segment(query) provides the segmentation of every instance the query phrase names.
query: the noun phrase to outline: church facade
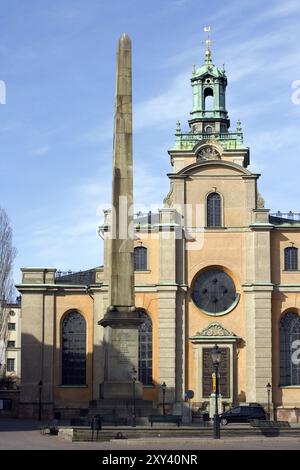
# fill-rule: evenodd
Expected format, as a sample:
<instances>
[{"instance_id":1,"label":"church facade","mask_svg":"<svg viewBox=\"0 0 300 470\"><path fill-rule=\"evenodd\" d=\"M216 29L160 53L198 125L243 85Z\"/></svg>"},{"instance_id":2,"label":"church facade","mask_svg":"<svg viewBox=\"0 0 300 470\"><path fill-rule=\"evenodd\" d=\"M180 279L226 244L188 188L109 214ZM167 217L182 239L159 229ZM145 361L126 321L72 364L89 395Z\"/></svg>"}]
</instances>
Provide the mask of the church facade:
<instances>
[{"instance_id":1,"label":"church facade","mask_svg":"<svg viewBox=\"0 0 300 470\"><path fill-rule=\"evenodd\" d=\"M253 402L268 406L268 384L272 386L269 405L276 419L285 419L296 422L300 417L300 279L298 256L300 242L300 222L282 214L271 215L257 189L259 176L248 169L250 161L249 149L244 145L240 121L234 131L230 131L230 123L226 107L227 73L214 65L208 47L203 65L192 72L192 108L186 132L177 122L174 147L169 152L171 167L169 175L170 189L159 212L137 215L134 222L135 304L143 321L139 329L139 356L138 379L142 384L143 400L161 404L162 384L166 383L166 403L175 413L184 406L187 389L194 392L193 402L199 407L209 405L212 382L211 348L217 343L221 349L220 378L221 401L226 406ZM84 272L62 275L54 268L22 268L22 283L16 286L22 295L22 377L20 412L21 417L37 416L40 410L45 417L59 410L63 416L72 416L101 398L105 379L106 347L105 329L97 323L102 320L108 305L109 242L111 214L108 209L100 232L104 240L104 266Z\"/></svg>"}]
</instances>

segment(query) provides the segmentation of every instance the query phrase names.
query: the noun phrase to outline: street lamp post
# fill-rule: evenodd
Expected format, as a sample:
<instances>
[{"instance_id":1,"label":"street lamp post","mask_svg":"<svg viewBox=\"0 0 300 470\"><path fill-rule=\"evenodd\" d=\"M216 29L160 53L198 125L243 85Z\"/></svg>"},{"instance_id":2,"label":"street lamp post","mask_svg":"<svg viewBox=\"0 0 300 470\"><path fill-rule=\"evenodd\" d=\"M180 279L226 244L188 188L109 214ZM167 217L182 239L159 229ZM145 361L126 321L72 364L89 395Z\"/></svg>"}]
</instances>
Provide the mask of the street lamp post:
<instances>
[{"instance_id":1,"label":"street lamp post","mask_svg":"<svg viewBox=\"0 0 300 470\"><path fill-rule=\"evenodd\" d=\"M269 381L267 385L266 385L268 397L268 403L267 407L268 411L268 419L270 422L270 395L272 386L271 385Z\"/></svg>"},{"instance_id":2,"label":"street lamp post","mask_svg":"<svg viewBox=\"0 0 300 470\"><path fill-rule=\"evenodd\" d=\"M220 439L220 424L218 410L219 387L219 376L218 374L219 366L221 358L221 351L217 344L215 344L213 348L212 347L211 355L215 373L216 386L215 389L215 400L214 421L214 430L213 435L214 439Z\"/></svg>"},{"instance_id":3,"label":"street lamp post","mask_svg":"<svg viewBox=\"0 0 300 470\"><path fill-rule=\"evenodd\" d=\"M132 369L132 375L133 393L133 415L132 426L135 427L136 427L136 408L135 391L135 385L137 378L137 372L134 366Z\"/></svg>"},{"instance_id":4,"label":"street lamp post","mask_svg":"<svg viewBox=\"0 0 300 470\"><path fill-rule=\"evenodd\" d=\"M165 412L165 398L166 388L167 386L165 382L163 382L162 386L161 384L162 389L163 399L163 415L164 417L166 413Z\"/></svg>"},{"instance_id":5,"label":"street lamp post","mask_svg":"<svg viewBox=\"0 0 300 470\"><path fill-rule=\"evenodd\" d=\"M38 416L38 420L41 421L42 417L42 391L43 383L41 379L38 384L39 396L39 405Z\"/></svg>"}]
</instances>

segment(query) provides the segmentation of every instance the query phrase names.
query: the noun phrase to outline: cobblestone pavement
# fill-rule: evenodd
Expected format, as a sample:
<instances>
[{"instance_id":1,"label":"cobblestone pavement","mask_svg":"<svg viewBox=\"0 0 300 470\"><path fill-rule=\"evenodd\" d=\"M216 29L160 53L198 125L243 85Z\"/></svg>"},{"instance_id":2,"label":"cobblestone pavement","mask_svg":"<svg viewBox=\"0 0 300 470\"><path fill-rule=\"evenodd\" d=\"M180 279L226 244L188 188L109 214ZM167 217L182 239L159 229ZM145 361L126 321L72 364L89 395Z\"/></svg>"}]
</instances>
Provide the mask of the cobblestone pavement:
<instances>
[{"instance_id":1,"label":"cobblestone pavement","mask_svg":"<svg viewBox=\"0 0 300 470\"><path fill-rule=\"evenodd\" d=\"M248 450L252 449L261 450L300 450L300 437L258 437L254 436L244 437L227 437L223 439L217 440L206 438L189 438L185 440L184 438L163 438L119 440L115 440L108 442L70 442L62 439L56 436L41 435L39 429L39 424L35 421L11 419L0 419L0 450L7 450L89 450L139 450L209 450L219 449L228 450Z\"/></svg>"}]
</instances>

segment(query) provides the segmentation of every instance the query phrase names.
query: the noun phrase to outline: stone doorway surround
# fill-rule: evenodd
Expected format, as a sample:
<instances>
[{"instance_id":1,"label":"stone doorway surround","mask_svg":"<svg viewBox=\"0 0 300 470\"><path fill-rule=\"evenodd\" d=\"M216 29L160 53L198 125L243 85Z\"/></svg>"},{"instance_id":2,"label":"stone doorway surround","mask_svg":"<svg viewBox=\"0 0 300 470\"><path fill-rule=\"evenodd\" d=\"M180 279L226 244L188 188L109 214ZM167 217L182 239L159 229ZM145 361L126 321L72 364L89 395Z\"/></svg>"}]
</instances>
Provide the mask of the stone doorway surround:
<instances>
[{"instance_id":1,"label":"stone doorway surround","mask_svg":"<svg viewBox=\"0 0 300 470\"><path fill-rule=\"evenodd\" d=\"M235 403L236 399L236 375L237 345L241 338L226 329L218 322L212 322L200 332L198 332L193 336L189 338L193 345L193 349L196 373L196 381L195 400L196 402L209 401L209 398L203 396L203 372L202 368L203 360L203 349L210 347L212 348L216 342L220 348L229 347L230 355L230 367L229 382L230 392L229 397L224 397L221 401L226 402Z\"/></svg>"}]
</instances>

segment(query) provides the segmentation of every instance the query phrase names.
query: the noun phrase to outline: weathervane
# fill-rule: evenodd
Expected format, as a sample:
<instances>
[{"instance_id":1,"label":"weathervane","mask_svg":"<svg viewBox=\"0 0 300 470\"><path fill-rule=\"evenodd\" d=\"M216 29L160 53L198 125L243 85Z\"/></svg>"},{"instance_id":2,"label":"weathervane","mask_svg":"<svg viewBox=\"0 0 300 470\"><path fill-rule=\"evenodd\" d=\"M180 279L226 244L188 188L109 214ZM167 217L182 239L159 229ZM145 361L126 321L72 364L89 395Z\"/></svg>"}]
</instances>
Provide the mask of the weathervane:
<instances>
[{"instance_id":1,"label":"weathervane","mask_svg":"<svg viewBox=\"0 0 300 470\"><path fill-rule=\"evenodd\" d=\"M205 41L206 47L205 56L205 60L206 64L210 64L211 62L211 51L210 47L212 43L212 42L210 38L211 27L209 26L205 26L204 28L204 32L208 34L207 35Z\"/></svg>"}]
</instances>

